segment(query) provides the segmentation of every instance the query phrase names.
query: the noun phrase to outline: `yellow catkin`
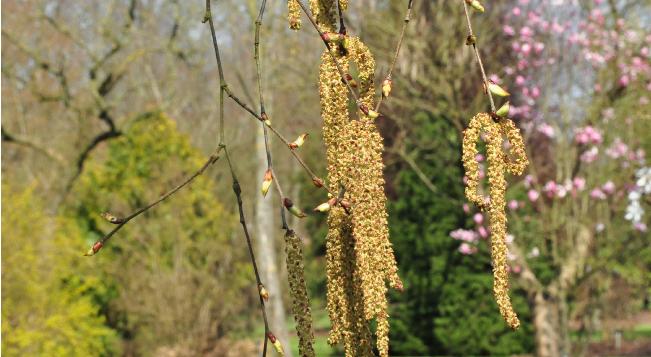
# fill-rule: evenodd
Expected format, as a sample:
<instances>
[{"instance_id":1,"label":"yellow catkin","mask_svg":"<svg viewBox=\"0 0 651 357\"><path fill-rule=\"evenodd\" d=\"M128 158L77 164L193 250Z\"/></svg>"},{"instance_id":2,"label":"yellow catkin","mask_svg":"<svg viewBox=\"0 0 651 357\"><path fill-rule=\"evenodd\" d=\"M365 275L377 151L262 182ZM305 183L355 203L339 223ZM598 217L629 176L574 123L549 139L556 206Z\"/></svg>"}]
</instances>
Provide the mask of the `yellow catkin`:
<instances>
[{"instance_id":1,"label":"yellow catkin","mask_svg":"<svg viewBox=\"0 0 651 357\"><path fill-rule=\"evenodd\" d=\"M312 324L312 317L305 279L302 245L300 239L293 230L288 230L285 235L286 264L287 266L290 293L292 300L292 311L296 324L296 328L299 341L299 354L303 357L315 357L314 346L314 334Z\"/></svg>"},{"instance_id":2,"label":"yellow catkin","mask_svg":"<svg viewBox=\"0 0 651 357\"><path fill-rule=\"evenodd\" d=\"M466 171L467 181L465 193L468 199L483 209L487 209L489 214L491 235L491 255L494 279L493 292L501 314L509 326L514 329L519 328L519 321L513 309L508 293L509 287L506 236L507 219L505 214L506 172L518 175L522 173L528 164L523 142L519 130L510 119L500 119L499 123L494 121L489 114L481 113L471 119L468 128L464 131L462 160ZM483 129L485 136L487 151L489 195L490 199L483 198L479 192L479 173L478 164L475 158L478 152L476 145ZM505 135L511 146L511 159L502 149Z\"/></svg>"},{"instance_id":3,"label":"yellow catkin","mask_svg":"<svg viewBox=\"0 0 651 357\"><path fill-rule=\"evenodd\" d=\"M336 0L310 0L310 9L320 31L325 32L337 32L337 13Z\"/></svg>"},{"instance_id":4,"label":"yellow catkin","mask_svg":"<svg viewBox=\"0 0 651 357\"><path fill-rule=\"evenodd\" d=\"M399 279L392 246L389 241L382 159L383 141L373 120L358 110L359 119L351 122L348 111L348 92L330 55L326 52L322 57L320 73L320 93L324 126L324 140L327 149L328 175L331 190L338 192L340 184L346 188L345 198L351 202L352 208L349 216L340 208L331 210L329 218L329 231L327 239L328 308L332 324L332 329L329 341L334 344L343 340L346 356L358 356L373 355L369 346L368 320L376 319L378 328L376 332L378 350L381 356L388 356L388 322L386 290L386 281L394 288L402 288L402 283ZM359 101L368 108L373 108L374 94L374 59L367 47L356 37L347 37L346 51L340 51L339 45L333 45L332 51L344 71L348 71L350 62L356 63L359 79Z\"/></svg>"},{"instance_id":5,"label":"yellow catkin","mask_svg":"<svg viewBox=\"0 0 651 357\"><path fill-rule=\"evenodd\" d=\"M297 0L287 0L288 12L288 17L289 25L290 29L295 30L300 29L301 25L301 9L299 5Z\"/></svg>"}]
</instances>

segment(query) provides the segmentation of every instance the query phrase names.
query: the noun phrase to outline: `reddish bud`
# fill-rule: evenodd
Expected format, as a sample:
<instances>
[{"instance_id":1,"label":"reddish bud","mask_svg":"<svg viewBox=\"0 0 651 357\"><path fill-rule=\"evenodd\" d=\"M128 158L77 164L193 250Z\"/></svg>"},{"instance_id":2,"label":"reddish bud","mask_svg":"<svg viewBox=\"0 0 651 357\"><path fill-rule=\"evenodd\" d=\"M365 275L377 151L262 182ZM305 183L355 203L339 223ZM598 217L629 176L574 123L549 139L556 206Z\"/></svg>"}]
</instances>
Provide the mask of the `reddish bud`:
<instances>
[{"instance_id":1,"label":"reddish bud","mask_svg":"<svg viewBox=\"0 0 651 357\"><path fill-rule=\"evenodd\" d=\"M94 255L103 247L103 243L101 241L97 241L84 255L86 256L90 256Z\"/></svg>"},{"instance_id":2,"label":"reddish bud","mask_svg":"<svg viewBox=\"0 0 651 357\"><path fill-rule=\"evenodd\" d=\"M324 186L324 184L323 180L317 177L316 177L312 179L313 184L318 188L320 188Z\"/></svg>"},{"instance_id":3,"label":"reddish bud","mask_svg":"<svg viewBox=\"0 0 651 357\"><path fill-rule=\"evenodd\" d=\"M273 177L272 171L269 168L265 173L263 182L261 188L261 192L265 198L268 192L270 187L272 183Z\"/></svg>"}]
</instances>

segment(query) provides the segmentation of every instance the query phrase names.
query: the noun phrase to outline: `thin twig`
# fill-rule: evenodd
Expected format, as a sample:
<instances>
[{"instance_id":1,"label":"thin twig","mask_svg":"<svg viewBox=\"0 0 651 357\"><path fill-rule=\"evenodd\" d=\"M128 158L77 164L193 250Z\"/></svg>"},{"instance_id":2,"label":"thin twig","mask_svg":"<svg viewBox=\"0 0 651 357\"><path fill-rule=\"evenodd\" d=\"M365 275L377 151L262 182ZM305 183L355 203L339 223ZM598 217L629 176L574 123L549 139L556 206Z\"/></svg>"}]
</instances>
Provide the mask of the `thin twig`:
<instances>
[{"instance_id":1,"label":"thin twig","mask_svg":"<svg viewBox=\"0 0 651 357\"><path fill-rule=\"evenodd\" d=\"M219 120L220 124L219 142L219 147L224 149L232 178L233 183L232 185L238 205L239 218L243 229L255 275L261 310L263 316L265 331L264 330L262 357L266 357L268 343L267 340L271 332L268 321L264 299L260 293L260 290L264 285L261 280L254 253L249 232L246 223L241 195L241 188L234 169L225 143L224 126L224 92L232 98L245 109L249 108L245 104L231 94L226 83L218 45L211 11L210 0L206 0L206 4L204 21L209 23L214 50L219 72L220 88L220 116ZM257 115L251 110L249 110L252 114Z\"/></svg>"},{"instance_id":2,"label":"thin twig","mask_svg":"<svg viewBox=\"0 0 651 357\"><path fill-rule=\"evenodd\" d=\"M260 44L260 31L266 6L266 0L263 0L259 12L258 16L255 22L254 57L256 68L258 88L259 92L260 112L262 117L266 116L262 83L259 46ZM272 155L268 133L267 125L263 122L262 124L267 162L267 168L272 174L272 178L279 195L280 203L280 212L283 230L289 229L286 218L285 209L283 204L284 196L278 177L273 168L273 164Z\"/></svg>"},{"instance_id":3,"label":"thin twig","mask_svg":"<svg viewBox=\"0 0 651 357\"><path fill-rule=\"evenodd\" d=\"M220 88L236 103L243 109L256 119L264 123L266 127L270 130L289 148L291 143L274 127L270 123L266 114L264 116L258 113L232 92L227 83L223 74L223 70L217 42L211 15L208 7L204 18L204 22L208 22L210 25L212 38L215 51L215 55L218 65L220 77ZM324 183L323 186L329 193L333 194L327 184L318 176L313 171L297 153L296 150L290 150L291 154L308 174L313 182L319 182ZM223 125L223 114L220 117L220 125ZM223 137L220 137L221 142L223 142Z\"/></svg>"},{"instance_id":4,"label":"thin twig","mask_svg":"<svg viewBox=\"0 0 651 357\"><path fill-rule=\"evenodd\" d=\"M157 205L193 181L197 177L204 173L205 170L219 159L221 147L217 149L199 169L180 184L157 199L149 204L137 210L131 214L123 218L117 218L115 222L119 222L116 227L107 234L99 241L103 245L116 233L130 221L145 212Z\"/></svg>"},{"instance_id":5,"label":"thin twig","mask_svg":"<svg viewBox=\"0 0 651 357\"><path fill-rule=\"evenodd\" d=\"M473 32L469 13L468 6L465 0L461 0L463 3L469 34L469 38L473 39L472 44L480 69L485 90L488 95L490 102L492 112L496 112L496 109L492 95L489 89L488 91L489 85L488 80L486 75L479 51L476 44L476 38Z\"/></svg>"},{"instance_id":6,"label":"thin twig","mask_svg":"<svg viewBox=\"0 0 651 357\"><path fill-rule=\"evenodd\" d=\"M411 13L413 2L413 0L408 0L407 10L403 21L403 25L401 31L394 55L387 74L386 79L390 81L392 78L392 73L395 67L397 60L402 44L408 23L410 22L411 17ZM375 111L378 112L384 98L384 96L381 96L376 105Z\"/></svg>"}]
</instances>

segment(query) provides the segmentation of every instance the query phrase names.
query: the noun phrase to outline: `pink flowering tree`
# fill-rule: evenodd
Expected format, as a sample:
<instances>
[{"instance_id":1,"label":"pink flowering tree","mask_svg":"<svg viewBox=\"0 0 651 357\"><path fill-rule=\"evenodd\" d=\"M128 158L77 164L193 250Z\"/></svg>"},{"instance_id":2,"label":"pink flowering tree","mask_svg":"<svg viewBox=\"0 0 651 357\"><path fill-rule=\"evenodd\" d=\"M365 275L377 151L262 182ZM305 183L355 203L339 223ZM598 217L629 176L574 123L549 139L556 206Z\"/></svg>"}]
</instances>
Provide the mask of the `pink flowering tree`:
<instances>
[{"instance_id":1,"label":"pink flowering tree","mask_svg":"<svg viewBox=\"0 0 651 357\"><path fill-rule=\"evenodd\" d=\"M532 308L538 356L569 355L581 350L582 344L572 346L569 337L570 320L588 337L593 329L594 317L621 317L639 308L640 295L648 294L649 268L648 228L651 213L647 213L651 199L651 170L644 156L651 147L651 30L647 21L634 17L636 13L649 13L651 6L635 2L594 1L590 2L515 0L505 12L501 30L512 51L505 67L491 75L491 79L508 88L512 94L510 116L518 122L526 139L531 165L527 176L511 184L507 195L509 215L509 246L513 281L526 291ZM460 242L459 254L475 254L490 234L485 215L464 206L465 212L473 218L474 229L457 229L449 235ZM615 284L629 287L627 297L616 296L610 287ZM630 300L631 304L608 304L614 298ZM477 161L484 163L484 155L477 155Z\"/></svg>"}]
</instances>

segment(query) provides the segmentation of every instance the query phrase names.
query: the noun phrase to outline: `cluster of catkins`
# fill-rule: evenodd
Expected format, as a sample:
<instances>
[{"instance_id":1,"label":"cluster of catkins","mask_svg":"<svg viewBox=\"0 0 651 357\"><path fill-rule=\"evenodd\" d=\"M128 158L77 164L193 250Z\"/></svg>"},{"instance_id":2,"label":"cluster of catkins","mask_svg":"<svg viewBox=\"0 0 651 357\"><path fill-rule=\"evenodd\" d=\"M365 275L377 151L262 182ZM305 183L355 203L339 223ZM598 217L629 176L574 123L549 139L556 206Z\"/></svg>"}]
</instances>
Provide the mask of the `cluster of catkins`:
<instances>
[{"instance_id":1,"label":"cluster of catkins","mask_svg":"<svg viewBox=\"0 0 651 357\"><path fill-rule=\"evenodd\" d=\"M507 220L505 212L505 196L506 186L505 171L515 175L521 175L528 164L522 137L519 130L510 119L490 115L486 113L480 113L471 119L468 127L464 132L462 158L467 178L465 193L467 198L481 209L488 211L490 220L491 240L491 253L494 279L493 292L501 314L509 326L514 329L519 328L519 320L513 309L508 293L508 264L507 259L508 249L506 243L506 228ZM483 197L479 192L479 165L476 159L478 153L477 142L483 130L486 146L488 165L489 198ZM510 146L510 153L503 152L505 136Z\"/></svg>"},{"instance_id":2,"label":"cluster of catkins","mask_svg":"<svg viewBox=\"0 0 651 357\"><path fill-rule=\"evenodd\" d=\"M327 149L328 179L331 192L339 192L342 187L345 193L341 201L348 201L350 209L335 205L329 210L326 260L327 280L327 306L332 326L328 342L333 345L342 342L347 356L373 356L372 335L368 321L376 319L376 346L381 356L388 356L389 346L389 333L387 291L387 282L391 287L401 290L403 286L397 273L397 267L389 237L384 186L382 154L383 150L383 140L369 112L374 106L374 81L375 61L369 49L356 37L344 36L338 41L332 41L321 59L319 84L324 141ZM322 33L336 33L337 15L337 0L310 0L311 11ZM349 92L332 56L347 75L353 62L358 72L358 80L355 84L359 93L359 104L365 111L357 110L358 120L351 120L349 113ZM298 4L290 0L288 6L290 27L295 28L301 23L296 10ZM339 1L342 12L347 6L347 1Z\"/></svg>"}]
</instances>

